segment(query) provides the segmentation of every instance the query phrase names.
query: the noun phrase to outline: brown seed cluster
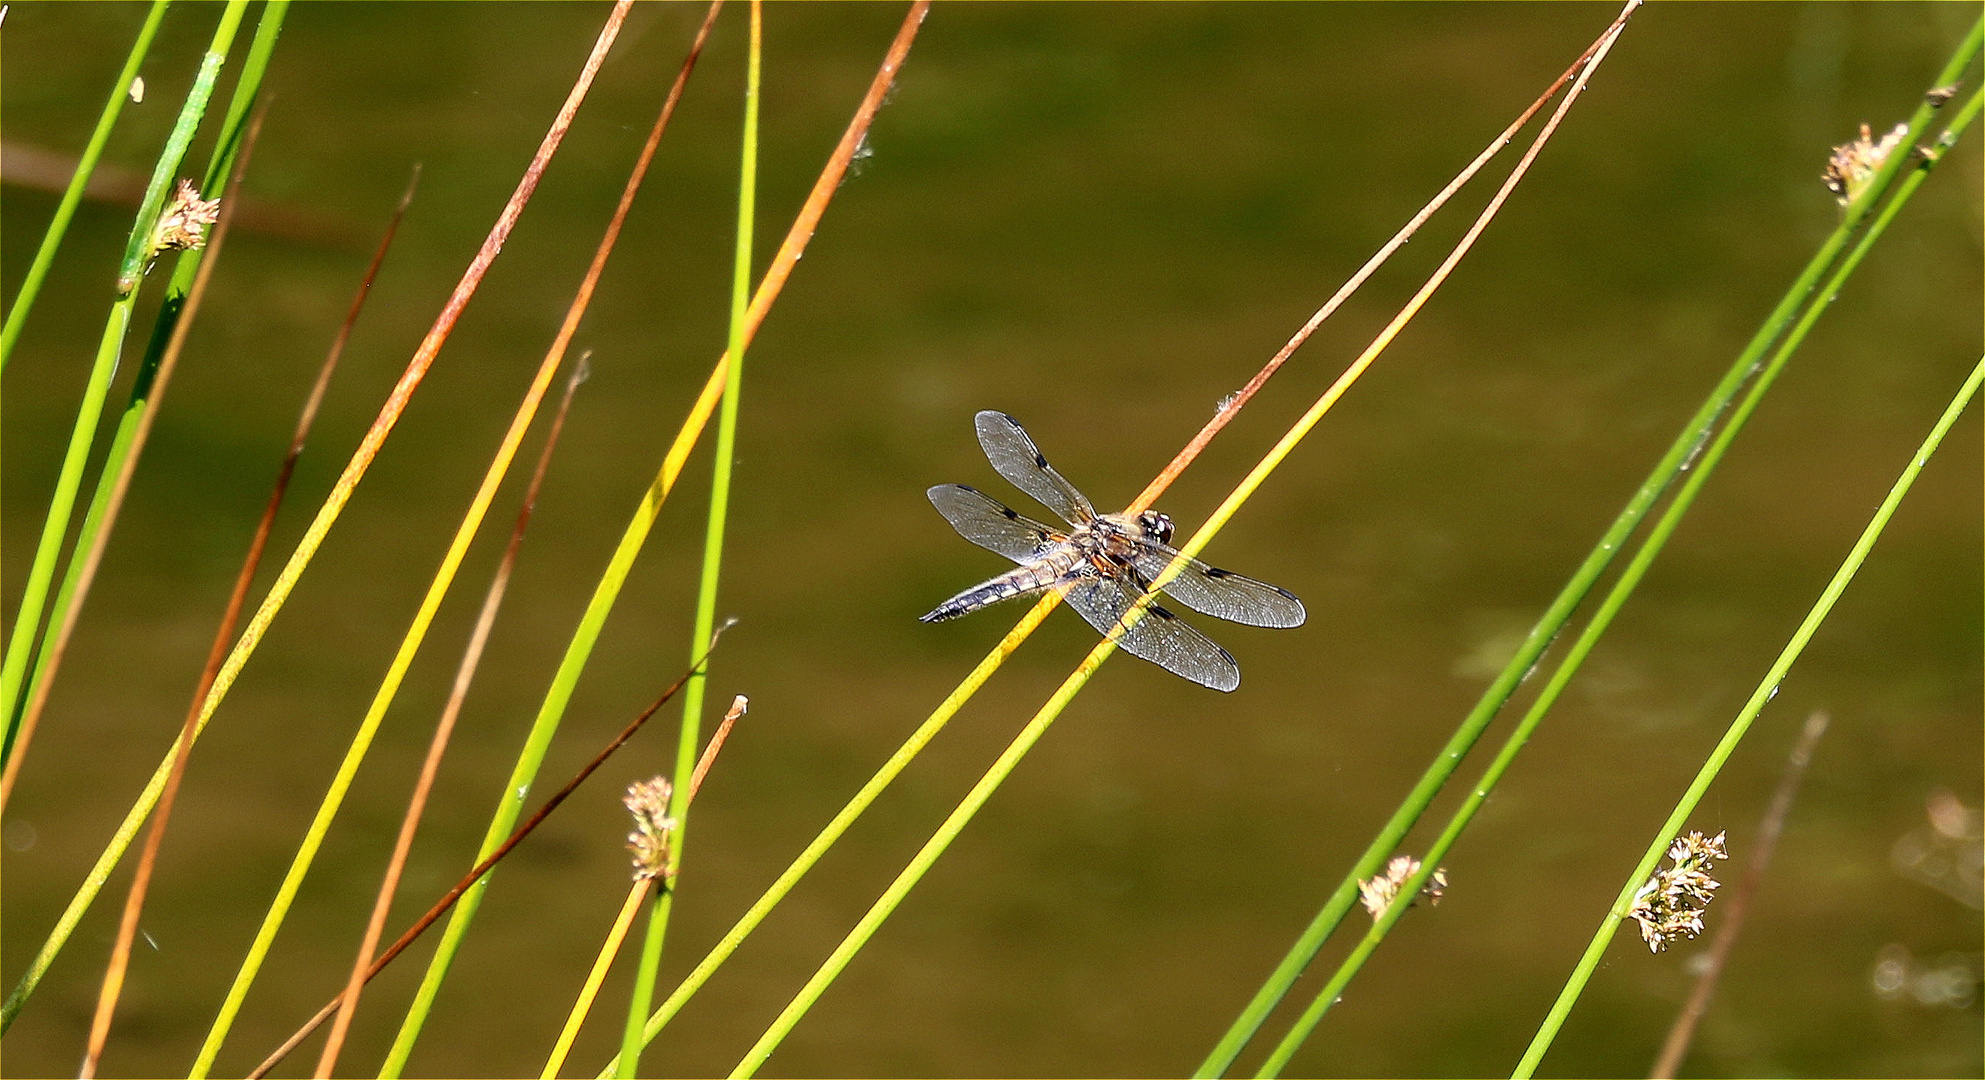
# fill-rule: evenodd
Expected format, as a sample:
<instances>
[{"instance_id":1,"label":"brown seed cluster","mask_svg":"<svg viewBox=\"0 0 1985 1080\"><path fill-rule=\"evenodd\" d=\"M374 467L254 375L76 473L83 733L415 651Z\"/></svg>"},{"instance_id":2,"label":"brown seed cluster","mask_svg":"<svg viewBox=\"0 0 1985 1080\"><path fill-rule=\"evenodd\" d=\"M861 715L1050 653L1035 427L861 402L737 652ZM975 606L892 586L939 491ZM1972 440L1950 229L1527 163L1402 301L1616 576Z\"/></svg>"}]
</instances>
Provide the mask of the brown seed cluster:
<instances>
[{"instance_id":1,"label":"brown seed cluster","mask_svg":"<svg viewBox=\"0 0 1985 1080\"><path fill-rule=\"evenodd\" d=\"M1402 886L1422 868L1421 860L1402 855L1394 857L1387 865L1383 873L1358 882L1362 903L1375 921L1391 906ZM1419 895L1424 895L1431 905L1438 903L1444 894L1447 882L1444 868L1437 868L1422 885Z\"/></svg>"},{"instance_id":2,"label":"brown seed cluster","mask_svg":"<svg viewBox=\"0 0 1985 1080\"><path fill-rule=\"evenodd\" d=\"M208 229L217 221L220 199L203 200L190 181L182 179L158 221L153 233L152 250L154 254L169 250L184 250L202 248L208 240Z\"/></svg>"},{"instance_id":3,"label":"brown seed cluster","mask_svg":"<svg viewBox=\"0 0 1985 1080\"><path fill-rule=\"evenodd\" d=\"M1710 873L1714 861L1727 859L1724 831L1710 838L1695 830L1673 841L1667 853L1674 865L1659 871L1638 891L1628 915L1637 921L1644 939L1651 951L1659 953L1677 940L1696 938L1702 931L1702 913L1720 884Z\"/></svg>"},{"instance_id":4,"label":"brown seed cluster","mask_svg":"<svg viewBox=\"0 0 1985 1080\"><path fill-rule=\"evenodd\" d=\"M1907 124L1898 124L1878 141L1874 141L1869 125L1861 124L1859 137L1834 148L1822 176L1823 181L1842 206L1851 202L1860 192L1870 177L1908 133Z\"/></svg>"},{"instance_id":5,"label":"brown seed cluster","mask_svg":"<svg viewBox=\"0 0 1985 1080\"><path fill-rule=\"evenodd\" d=\"M672 876L671 839L677 823L667 812L673 787L668 779L658 776L650 780L632 783L623 801L633 816L636 830L628 836L627 848L632 852L633 876L635 880L660 877L665 879Z\"/></svg>"}]
</instances>

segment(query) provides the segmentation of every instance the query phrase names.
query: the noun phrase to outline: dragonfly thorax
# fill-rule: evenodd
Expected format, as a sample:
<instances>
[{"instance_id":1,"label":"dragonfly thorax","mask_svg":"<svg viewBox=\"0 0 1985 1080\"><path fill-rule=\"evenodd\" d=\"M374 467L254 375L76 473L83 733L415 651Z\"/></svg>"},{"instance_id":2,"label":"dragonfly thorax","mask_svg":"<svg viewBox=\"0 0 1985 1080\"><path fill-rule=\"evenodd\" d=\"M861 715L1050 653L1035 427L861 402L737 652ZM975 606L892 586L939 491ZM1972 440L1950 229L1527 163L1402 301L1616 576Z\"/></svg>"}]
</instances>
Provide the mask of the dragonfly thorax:
<instances>
[{"instance_id":1,"label":"dragonfly thorax","mask_svg":"<svg viewBox=\"0 0 1985 1080\"><path fill-rule=\"evenodd\" d=\"M1077 530L1073 537L1078 543L1109 550L1122 549L1125 554L1133 552L1137 545L1146 541L1155 541L1161 544L1168 543L1174 531L1174 523L1167 515L1154 511L1145 511L1134 516L1127 513L1099 515Z\"/></svg>"},{"instance_id":2,"label":"dragonfly thorax","mask_svg":"<svg viewBox=\"0 0 1985 1080\"><path fill-rule=\"evenodd\" d=\"M1135 515L1126 513L1099 515L1070 535L1067 543L1072 565L1090 562L1102 573L1108 574L1119 568L1131 565L1150 543L1165 544L1173 534L1174 526L1169 516L1153 511L1145 511Z\"/></svg>"}]
</instances>

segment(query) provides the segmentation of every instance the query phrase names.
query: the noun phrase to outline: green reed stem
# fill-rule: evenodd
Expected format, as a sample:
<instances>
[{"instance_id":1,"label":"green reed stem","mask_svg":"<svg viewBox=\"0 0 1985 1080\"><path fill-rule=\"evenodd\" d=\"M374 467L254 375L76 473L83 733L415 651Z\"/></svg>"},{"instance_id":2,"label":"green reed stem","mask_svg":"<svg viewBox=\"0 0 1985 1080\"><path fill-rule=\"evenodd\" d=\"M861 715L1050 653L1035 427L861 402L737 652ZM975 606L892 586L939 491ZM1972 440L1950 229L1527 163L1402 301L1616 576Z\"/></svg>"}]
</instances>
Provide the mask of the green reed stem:
<instances>
[{"instance_id":1,"label":"green reed stem","mask_svg":"<svg viewBox=\"0 0 1985 1080\"><path fill-rule=\"evenodd\" d=\"M1414 897L1451 848L1642 579L1771 385L1869 250L1937 162L1935 158L1921 161L1836 267L1823 288L1815 293L1711 444L1695 462L1689 476L1648 533L1630 561L1481 778L1423 858L1422 868L1400 887L1399 897ZM1258 1070L1256 1077L1278 1076L1352 978L1409 906L1403 902L1392 905L1373 925ZM1947 147L1978 114L1980 99L1976 93L1955 117L1939 143Z\"/></svg>"},{"instance_id":2,"label":"green reed stem","mask_svg":"<svg viewBox=\"0 0 1985 1080\"><path fill-rule=\"evenodd\" d=\"M297 896L400 687L446 597L533 420L563 351L559 349L541 365L451 540L408 627L320 802L196 1057L189 1076L196 1080L207 1076Z\"/></svg>"},{"instance_id":3,"label":"green reed stem","mask_svg":"<svg viewBox=\"0 0 1985 1080\"><path fill-rule=\"evenodd\" d=\"M111 131L129 97L128 91L161 23L170 0L155 0L101 111L95 129L79 157L75 169L38 248L0 331L0 373L4 369L66 232Z\"/></svg>"},{"instance_id":4,"label":"green reed stem","mask_svg":"<svg viewBox=\"0 0 1985 1080\"><path fill-rule=\"evenodd\" d=\"M607 973L617 956L639 907L648 899L655 885L655 878L645 878L635 883L610 930L580 991L540 1075L540 1080L557 1080L574 1042L590 1012Z\"/></svg>"},{"instance_id":5,"label":"green reed stem","mask_svg":"<svg viewBox=\"0 0 1985 1080\"><path fill-rule=\"evenodd\" d=\"M157 161L130 234L117 279L117 288L78 411L0 670L0 714L6 717L5 737L0 739L0 763L11 757L20 715L21 693L60 550L70 522L83 473L137 299L138 285L152 257L152 235L178 168L197 129L246 8L246 0L229 0L174 126Z\"/></svg>"},{"instance_id":6,"label":"green reed stem","mask_svg":"<svg viewBox=\"0 0 1985 1080\"><path fill-rule=\"evenodd\" d=\"M1090 674L1115 650L1120 634L1112 633L1099 643L1007 748L974 788L764 1034L735 1069L733 1076L749 1076L757 1069L945 849L1087 681ZM1187 558L1203 550L1387 346L1452 271L1484 229L1558 120L1554 118L1482 215L1415 296L1341 376L1280 439L1181 548L1183 554L1155 578L1151 588L1158 589L1185 565ZM1001 645L945 703L967 696L983 678L1031 628L1025 618ZM1148 591L1124 618L1126 628L1141 618L1152 594ZM1057 597L1049 597L1028 616L1036 623ZM944 706L925 725L939 722Z\"/></svg>"},{"instance_id":7,"label":"green reed stem","mask_svg":"<svg viewBox=\"0 0 1985 1080\"><path fill-rule=\"evenodd\" d=\"M127 403L118 418L75 543L72 547L23 692L17 700L13 723L18 731L45 681L54 677L71 609L85 599L93 576L93 558L99 535L113 527L120 509L126 462L141 452L150 427L144 421L157 407L164 361L186 312L185 304L208 251L202 248L179 252L145 352L138 365ZM237 157L241 138L247 128L247 110L257 95L290 1L271 0L264 9L235 87L201 186L204 195L220 193Z\"/></svg>"},{"instance_id":8,"label":"green reed stem","mask_svg":"<svg viewBox=\"0 0 1985 1080\"><path fill-rule=\"evenodd\" d=\"M865 95L766 272L753 299L746 332L753 332L798 259L842 180L904 62L928 9L929 0L913 0ZM770 910L807 869L797 863L789 868L684 982L707 979L752 926ZM644 1026L643 1042L650 1041L688 995L681 985ZM896 771L872 779L863 791L871 800L921 747L920 741L915 748L906 745L891 759ZM700 399L698 408L712 408L726 378L721 362L705 389L706 402ZM837 837L861 810L850 806L827 829ZM824 831L801 859L815 859L834 841ZM926 740L950 718L948 711L940 720L935 714L918 732ZM962 688L946 700L952 713L971 694ZM975 675L982 681L998 664L997 659L989 658ZM618 1053L601 1074L602 1078L619 1070ZM1003 642L1009 653L1024 633ZM1050 604L1036 609L1043 616Z\"/></svg>"},{"instance_id":9,"label":"green reed stem","mask_svg":"<svg viewBox=\"0 0 1985 1080\"><path fill-rule=\"evenodd\" d=\"M120 418L56 598L27 687L10 714L9 740L17 735L22 712L44 680L53 676L45 668L71 609L88 587L85 564L99 537L115 521L120 476L129 457L143 449L144 421L161 358L177 324L183 303L205 252L193 250L180 253L146 353L133 384L131 401ZM265 9L232 95L230 107L203 181L203 191L214 193L233 168L248 110L258 91L289 0L273 0ZM135 835L143 815L135 811L120 828L0 1011L0 1032L10 1026ZM170 770L170 756L158 768L140 801L148 812ZM232 39L231 28L224 42L218 32L208 57L223 53Z\"/></svg>"},{"instance_id":10,"label":"green reed stem","mask_svg":"<svg viewBox=\"0 0 1985 1080\"><path fill-rule=\"evenodd\" d=\"M912 762L1001 664L1060 602L1060 595L1052 592L1042 598L905 741L712 948L647 1021L643 1033L644 1045L653 1039L783 899L908 765ZM618 1055L597 1076L601 1080L618 1074Z\"/></svg>"},{"instance_id":11,"label":"green reed stem","mask_svg":"<svg viewBox=\"0 0 1985 1080\"><path fill-rule=\"evenodd\" d=\"M1100 641L1035 714L916 855L762 1035L731 1073L732 1078L751 1077L946 849L1116 648L1122 632L1117 630ZM1333 406L1349 383L1342 379L1312 405L1229 494L1189 540L1179 546L1183 554L1154 579L1154 589L1176 574L1187 558L1202 551ZM1125 630L1142 617L1154 594L1147 591L1122 621ZM1409 308L1366 353L1367 362L1400 327ZM997 649L980 667L989 671L1011 648ZM1044 599L1029 616L1044 616L1059 594ZM1008 637L1015 642L1032 628L1025 619ZM952 697L960 698L967 687L961 686ZM1423 287L1420 302L1432 290Z\"/></svg>"},{"instance_id":12,"label":"green reed stem","mask_svg":"<svg viewBox=\"0 0 1985 1080\"><path fill-rule=\"evenodd\" d=\"M351 498L424 377L533 192L545 161L554 152L582 93L571 98L503 212L372 423L212 680L191 731L193 739L204 731ZM141 824L160 799L177 754L182 753L181 738L176 738L80 887L28 971L0 1011L0 1023L9 1023L94 899ZM604 54L605 43L599 44L575 92L584 91ZM617 26L622 11L618 6L611 20Z\"/></svg>"},{"instance_id":13,"label":"green reed stem","mask_svg":"<svg viewBox=\"0 0 1985 1080\"><path fill-rule=\"evenodd\" d=\"M1086 683L1091 674L1115 651L1122 631L1118 629L1099 642L1022 730L907 867L903 870L735 1068L732 1077L751 1076L940 855ZM1405 307L1339 379L1319 397L1235 487L1194 534L1178 548L1182 554L1155 577L1147 590L1122 620L1125 631L1142 617L1156 592L1182 569L1188 558L1200 554L1332 408L1356 377L1377 357L1445 279L1489 221L1485 213ZM997 649L982 667L995 666L1005 653ZM1027 627L1025 619L1008 638L1013 639ZM1508 185L1498 193L1496 203L1508 193ZM1044 615L1050 600L1036 607Z\"/></svg>"},{"instance_id":14,"label":"green reed stem","mask_svg":"<svg viewBox=\"0 0 1985 1080\"><path fill-rule=\"evenodd\" d=\"M931 837L755 1043L729 1075L734 1079L752 1076L785 1037L872 936L1029 751L1117 646L1117 635L1101 641L1021 731Z\"/></svg>"},{"instance_id":15,"label":"green reed stem","mask_svg":"<svg viewBox=\"0 0 1985 1080\"><path fill-rule=\"evenodd\" d=\"M754 227L762 49L762 9L759 0L752 0L731 304L727 351L732 360L727 366L715 445L713 481L692 635L692 664L711 647L735 451L750 288L752 240ZM707 665L696 668L685 690L670 810L675 826L670 839L669 868L654 896L624 1025L622 1047L617 1059L618 1075L630 1079L638 1074L639 1058L645 1043L644 1026L652 1001L667 925L672 912L676 875L683 859L688 811L700 741L700 720L708 679Z\"/></svg>"},{"instance_id":16,"label":"green reed stem","mask_svg":"<svg viewBox=\"0 0 1985 1080\"><path fill-rule=\"evenodd\" d=\"M509 836L590 654L653 524L702 425L694 422L681 429L660 474L645 494L626 528L573 634L510 775L476 860L482 860ZM403 1068L489 882L488 874L461 896L381 1071L381 1077L397 1077Z\"/></svg>"},{"instance_id":17,"label":"green reed stem","mask_svg":"<svg viewBox=\"0 0 1985 1080\"><path fill-rule=\"evenodd\" d=\"M1561 993L1511 1076L1520 1080L1533 1075L1631 905L1636 891L1647 878L1765 704L1775 696L1784 677L1851 581L1926 463L1985 381L1985 358L1981 358L1895 483L1837 571L1730 726L1662 826L1604 918Z\"/></svg>"},{"instance_id":18,"label":"green reed stem","mask_svg":"<svg viewBox=\"0 0 1985 1080\"><path fill-rule=\"evenodd\" d=\"M1060 594L1047 593L919 726L711 949L648 1021L643 1037L651 1041L770 913L934 737L1060 601ZM1317 408L1326 410L1375 353L1378 346L1340 379ZM1163 485L1156 482L1136 504L1142 507ZM599 1073L601 1080L618 1070L618 1056ZM1314 319L1285 350L1292 350L1314 327ZM1328 303L1316 320L1333 309L1341 296ZM1262 380L1279 362L1280 356L1255 379ZM913 10L912 19L921 17Z\"/></svg>"},{"instance_id":19,"label":"green reed stem","mask_svg":"<svg viewBox=\"0 0 1985 1080\"><path fill-rule=\"evenodd\" d=\"M1787 331L1807 298L1858 228L1909 155L1896 152L1870 179L1866 194L1849 206L1840 226L1826 239L1705 401L1534 626L1519 649L1492 683L1398 808L1194 1074L1201 1078L1223 1076L1358 899L1357 881L1377 873L1555 637L1662 494L1708 442L1718 423L1773 343ZM1938 85L1948 85L1979 53L1981 26L1975 25L1946 68ZM1927 104L1911 120L1911 131L1920 131L1932 114ZM1422 871L1431 872L1431 858Z\"/></svg>"}]
</instances>

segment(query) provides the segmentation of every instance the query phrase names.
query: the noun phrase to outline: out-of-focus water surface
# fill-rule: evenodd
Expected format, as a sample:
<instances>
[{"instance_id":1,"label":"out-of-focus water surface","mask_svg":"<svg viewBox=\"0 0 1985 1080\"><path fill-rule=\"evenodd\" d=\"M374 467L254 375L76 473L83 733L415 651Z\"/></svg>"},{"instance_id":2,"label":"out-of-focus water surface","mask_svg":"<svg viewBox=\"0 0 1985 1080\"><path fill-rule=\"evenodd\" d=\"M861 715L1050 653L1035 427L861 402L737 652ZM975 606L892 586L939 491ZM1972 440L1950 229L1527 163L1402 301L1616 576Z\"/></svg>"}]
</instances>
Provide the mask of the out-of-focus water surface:
<instances>
[{"instance_id":1,"label":"out-of-focus water surface","mask_svg":"<svg viewBox=\"0 0 1985 1080\"><path fill-rule=\"evenodd\" d=\"M1657 5L1643 11L1477 251L1211 547L1207 556L1303 598L1310 620L1295 632L1199 623L1243 661L1237 693L1216 695L1131 658L1106 666L769 1063L781 1075L1163 1075L1190 1072L1348 867L1838 217L1818 178L1830 145L1905 118L1975 16L1975 5ZM1400 223L1586 46L1614 9L1605 5L943 5L934 8L877 126L748 357L720 611L740 620L713 662L715 702L744 693L753 707L711 776L696 817L664 961L666 990L1021 613L1017 607L927 627L915 617L1000 562L952 534L922 496L946 480L1018 498L995 479L972 438L971 414L998 407L1022 419L1058 467L1102 504L1124 503ZM272 108L246 187L276 223L230 237L5 821L5 980L18 976L172 737L307 384L415 161L425 166L419 195L358 327L271 548L266 580L296 539L516 182L607 10L601 5L297 5L267 80ZM1977 133L1955 150L1818 325L1638 593L1449 859L1440 907L1408 915L1291 1066L1292 1073L1490 1075L1513 1064L1640 853L1982 350ZM1754 855L1758 821L1799 727L1824 708L1832 720L1685 1070L1693 1075L1979 1075L1980 465L1978 409L1932 462L1852 588L1689 822L1729 833L1729 881ZM702 9L645 5L636 12L514 236L403 420L199 746L145 921L104 1075L173 1074L186 1066L575 285ZM594 352L395 912L395 932L470 863L498 787L598 573L723 343L743 69L745 9L726 9L574 346ZM409 1069L415 1074L535 1075L626 888L620 786L668 767L674 712L642 735L501 869ZM651 1073L707 1075L727 1070L1096 638L1058 612L691 1004L645 1058ZM217 1065L242 1073L340 985L526 470L520 465L478 542ZM6 377L4 591L15 606L105 306L129 208L90 202L81 212ZM898 5L772 6L767 9L759 229L761 267L782 234L894 33ZM663 512L581 684L538 787L546 793L674 678L688 652L710 453L700 448ZM1161 503L1189 531L1356 354L1443 255L1490 188L1466 193L1296 356ZM142 5L12 5L5 33L5 140L74 154L144 13ZM1545 1063L1547 1073L1643 1076L1691 981L1696 942L1654 956L1624 929ZM6 1039L11 1076L76 1067L127 875L119 873ZM218 6L174 6L105 166L143 173L184 92ZM341 1069L371 1074L426 959L425 946L371 987ZM14 184L4 189L4 292L11 297L56 197ZM591 1075L617 1041L629 973L617 969L567 1073ZM1361 914L1302 985L1304 1001L1367 923Z\"/></svg>"}]
</instances>

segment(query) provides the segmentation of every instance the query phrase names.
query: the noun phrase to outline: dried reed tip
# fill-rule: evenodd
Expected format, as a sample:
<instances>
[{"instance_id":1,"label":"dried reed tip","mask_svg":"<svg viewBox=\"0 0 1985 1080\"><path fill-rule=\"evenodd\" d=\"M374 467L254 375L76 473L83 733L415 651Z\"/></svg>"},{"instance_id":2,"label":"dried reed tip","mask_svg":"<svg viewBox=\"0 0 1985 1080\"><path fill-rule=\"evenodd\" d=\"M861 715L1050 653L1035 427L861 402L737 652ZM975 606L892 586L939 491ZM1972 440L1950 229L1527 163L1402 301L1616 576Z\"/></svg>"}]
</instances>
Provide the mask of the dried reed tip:
<instances>
[{"instance_id":1,"label":"dried reed tip","mask_svg":"<svg viewBox=\"0 0 1985 1080\"><path fill-rule=\"evenodd\" d=\"M740 694L735 696L733 701L724 718L724 722L734 722L748 711L748 698L744 695Z\"/></svg>"},{"instance_id":2,"label":"dried reed tip","mask_svg":"<svg viewBox=\"0 0 1985 1080\"><path fill-rule=\"evenodd\" d=\"M185 250L201 248L207 243L207 229L217 221L220 200L201 200L199 191L189 181L182 179L154 228L151 250L154 255L170 250Z\"/></svg>"},{"instance_id":3,"label":"dried reed tip","mask_svg":"<svg viewBox=\"0 0 1985 1080\"><path fill-rule=\"evenodd\" d=\"M1369 914L1376 920L1388 910L1404 883L1421 869L1422 862L1409 856L1396 856L1387 865L1384 872L1368 880L1360 880L1359 889L1362 901ZM1438 904L1444 893L1447 881L1444 868L1437 868L1423 884L1420 893L1428 899L1430 905Z\"/></svg>"},{"instance_id":4,"label":"dried reed tip","mask_svg":"<svg viewBox=\"0 0 1985 1080\"><path fill-rule=\"evenodd\" d=\"M1955 84L1947 86L1936 88L1926 92L1925 97L1928 103L1934 108L1939 108L1955 97L1958 92L1959 87Z\"/></svg>"},{"instance_id":5,"label":"dried reed tip","mask_svg":"<svg viewBox=\"0 0 1985 1080\"><path fill-rule=\"evenodd\" d=\"M1861 124L1859 137L1834 148L1822 177L1827 188L1834 193L1842 206L1847 205L1860 193L1867 181L1908 133L1907 124L1898 124L1877 143L1873 141L1869 125Z\"/></svg>"},{"instance_id":6,"label":"dried reed tip","mask_svg":"<svg viewBox=\"0 0 1985 1080\"><path fill-rule=\"evenodd\" d=\"M671 854L671 838L678 822L667 814L673 787L668 779L658 776L650 780L631 783L623 801L633 816L636 830L628 836L627 848L632 852L633 876L635 880L672 877Z\"/></svg>"},{"instance_id":7,"label":"dried reed tip","mask_svg":"<svg viewBox=\"0 0 1985 1080\"><path fill-rule=\"evenodd\" d=\"M1702 913L1720 884L1710 873L1714 861L1727 859L1724 831L1706 839L1701 832L1692 831L1674 841L1666 852L1675 865L1660 871L1638 891L1628 915L1639 923L1641 932L1651 951L1658 953L1676 941L1695 938L1702 932Z\"/></svg>"}]
</instances>

